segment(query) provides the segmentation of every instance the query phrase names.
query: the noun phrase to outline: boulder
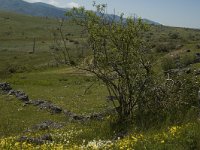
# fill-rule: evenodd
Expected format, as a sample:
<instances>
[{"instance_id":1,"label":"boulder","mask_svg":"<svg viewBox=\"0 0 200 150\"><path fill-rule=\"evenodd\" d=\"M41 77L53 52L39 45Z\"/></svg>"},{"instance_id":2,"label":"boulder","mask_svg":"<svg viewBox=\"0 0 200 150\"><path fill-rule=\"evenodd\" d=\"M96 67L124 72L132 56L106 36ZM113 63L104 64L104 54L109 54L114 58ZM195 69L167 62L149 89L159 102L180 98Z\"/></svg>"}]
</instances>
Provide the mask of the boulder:
<instances>
[{"instance_id":1,"label":"boulder","mask_svg":"<svg viewBox=\"0 0 200 150\"><path fill-rule=\"evenodd\" d=\"M44 144L45 142L50 141L50 142L54 140L53 139L51 135L49 134L45 134L39 137L33 137L35 138L31 137L23 136L21 137L16 141L20 142L25 142L38 145Z\"/></svg>"},{"instance_id":2,"label":"boulder","mask_svg":"<svg viewBox=\"0 0 200 150\"><path fill-rule=\"evenodd\" d=\"M49 110L53 113L61 113L62 112L62 108L58 106L51 104L49 109L51 109Z\"/></svg>"},{"instance_id":3,"label":"boulder","mask_svg":"<svg viewBox=\"0 0 200 150\"><path fill-rule=\"evenodd\" d=\"M24 101L29 101L29 98L28 97L24 92L20 91L15 91L15 95L17 99Z\"/></svg>"},{"instance_id":4,"label":"boulder","mask_svg":"<svg viewBox=\"0 0 200 150\"><path fill-rule=\"evenodd\" d=\"M189 49L187 50L185 51L187 52L191 52L191 50Z\"/></svg>"},{"instance_id":5,"label":"boulder","mask_svg":"<svg viewBox=\"0 0 200 150\"><path fill-rule=\"evenodd\" d=\"M11 89L12 90L11 86L9 85L11 84L9 84L5 82L6 83L0 83L0 89L3 91L8 93Z\"/></svg>"},{"instance_id":6,"label":"boulder","mask_svg":"<svg viewBox=\"0 0 200 150\"><path fill-rule=\"evenodd\" d=\"M39 131L42 130L40 131L51 129L58 129L63 127L65 125L63 123L59 123L48 120L49 121L45 121L41 123L35 125L30 128L29 128L24 132L32 132Z\"/></svg>"},{"instance_id":7,"label":"boulder","mask_svg":"<svg viewBox=\"0 0 200 150\"><path fill-rule=\"evenodd\" d=\"M16 91L14 90L10 90L8 93L8 95L14 95L15 96Z\"/></svg>"},{"instance_id":8,"label":"boulder","mask_svg":"<svg viewBox=\"0 0 200 150\"><path fill-rule=\"evenodd\" d=\"M43 100L32 100L31 105L32 103L35 107L36 106L40 105L46 102Z\"/></svg>"},{"instance_id":9,"label":"boulder","mask_svg":"<svg viewBox=\"0 0 200 150\"><path fill-rule=\"evenodd\" d=\"M51 135L49 134L45 134L43 135L39 138L43 141L53 141L53 139Z\"/></svg>"},{"instance_id":10,"label":"boulder","mask_svg":"<svg viewBox=\"0 0 200 150\"><path fill-rule=\"evenodd\" d=\"M34 104L37 106L41 109L46 109L50 111L52 113L61 113L62 112L62 108L51 103L52 102L45 101L39 100L41 101L34 101Z\"/></svg>"}]
</instances>

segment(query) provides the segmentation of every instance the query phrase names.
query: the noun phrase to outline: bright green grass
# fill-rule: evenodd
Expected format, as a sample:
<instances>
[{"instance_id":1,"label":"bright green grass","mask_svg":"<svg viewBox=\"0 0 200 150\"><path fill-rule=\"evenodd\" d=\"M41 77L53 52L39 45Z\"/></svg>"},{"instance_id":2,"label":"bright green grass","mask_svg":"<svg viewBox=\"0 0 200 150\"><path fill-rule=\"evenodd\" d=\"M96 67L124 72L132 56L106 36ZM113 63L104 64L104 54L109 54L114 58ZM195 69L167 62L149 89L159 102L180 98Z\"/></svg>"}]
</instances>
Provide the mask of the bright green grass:
<instances>
[{"instance_id":1,"label":"bright green grass","mask_svg":"<svg viewBox=\"0 0 200 150\"><path fill-rule=\"evenodd\" d=\"M90 75L89 74L74 70L75 69L62 67L60 68L53 69L28 73L20 73L14 75L10 78L6 80L12 85L14 89L19 89L25 91L29 95L31 99L39 99L50 100L58 105L62 106L62 107L77 113L89 113L98 112L112 106L106 101L107 92L105 86L96 81L95 78ZM85 91L91 84L95 83L92 87L85 92Z\"/></svg>"},{"instance_id":2,"label":"bright green grass","mask_svg":"<svg viewBox=\"0 0 200 150\"><path fill-rule=\"evenodd\" d=\"M50 67L54 62L52 57L49 52L49 47L52 43L52 29L55 29L58 25L58 21L54 19L47 19L40 17L33 17L4 12L0 12L0 82L8 81L15 90L22 90L28 94L31 99L40 99L49 100L65 109L81 114L99 112L112 107L112 105L106 101L106 97L108 94L105 86L88 73L79 71L73 68L63 67ZM51 120L59 122L66 122L66 126L62 130L63 134L75 128L75 132L81 130L82 132L74 137L74 142L81 144L83 139L90 140L97 139L112 139L114 134L110 126L110 120L98 121L93 121L85 123L70 123L64 115L50 115L49 112L40 110L36 107L31 106L23 107L20 101L10 96L0 94L0 136L20 135L28 127L46 120ZM183 50L191 49L191 53L188 55L194 55L195 52L200 52L195 47L197 43L200 43L200 31L196 30L179 28L161 27L152 27L153 37L153 41L158 42L163 42L171 41L180 44L184 44ZM81 28L66 22L64 32L74 34L71 38L80 41L84 39L80 37ZM168 36L170 32L178 32L181 38L173 41ZM22 67L16 71L22 73L5 74L9 67ZM34 36L36 39L36 50L35 54L29 54L32 50ZM76 54L78 50L76 48L72 43L68 43L68 46L72 48L73 54ZM155 56L161 61L163 55L162 53ZM95 82L94 86L85 93L85 90ZM156 71L161 72L160 67L156 67ZM158 132L152 130L152 134ZM190 38L195 36L195 40ZM197 63L195 67L200 67ZM188 140L193 140L192 137ZM182 53L181 56L186 54Z\"/></svg>"},{"instance_id":3,"label":"bright green grass","mask_svg":"<svg viewBox=\"0 0 200 150\"><path fill-rule=\"evenodd\" d=\"M32 125L40 123L44 121L49 120L60 122L63 122L67 120L68 119L61 114L57 115L50 115L50 113L46 111L39 110L37 107L31 106L26 106L24 107L20 101L16 99L12 96L2 95L0 93L0 107L1 105L0 112L0 137L2 136L6 136L15 135L21 133L27 129L27 128L32 126Z\"/></svg>"}]
</instances>

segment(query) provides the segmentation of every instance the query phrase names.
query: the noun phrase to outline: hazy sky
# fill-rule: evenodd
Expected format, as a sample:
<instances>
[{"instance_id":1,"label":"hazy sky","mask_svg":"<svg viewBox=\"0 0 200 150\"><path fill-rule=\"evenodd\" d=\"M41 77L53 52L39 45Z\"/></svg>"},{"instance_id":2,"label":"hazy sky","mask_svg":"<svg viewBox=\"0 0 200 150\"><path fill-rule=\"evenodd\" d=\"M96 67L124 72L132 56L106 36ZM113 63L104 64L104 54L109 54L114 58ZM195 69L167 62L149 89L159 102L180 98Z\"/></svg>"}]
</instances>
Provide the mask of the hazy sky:
<instances>
[{"instance_id":1,"label":"hazy sky","mask_svg":"<svg viewBox=\"0 0 200 150\"><path fill-rule=\"evenodd\" d=\"M127 16L129 15L133 15L135 14L143 18L146 18L160 23L166 25L174 26L187 27L196 28L200 28L200 0L96 0L96 2L101 3L108 4L108 13L113 13L114 9L116 10L116 13L121 14L119 13L124 12ZM92 4L93 0L26 0L24 1L33 2L43 2L51 4L60 7L74 7L83 6L87 9L92 9Z\"/></svg>"}]
</instances>

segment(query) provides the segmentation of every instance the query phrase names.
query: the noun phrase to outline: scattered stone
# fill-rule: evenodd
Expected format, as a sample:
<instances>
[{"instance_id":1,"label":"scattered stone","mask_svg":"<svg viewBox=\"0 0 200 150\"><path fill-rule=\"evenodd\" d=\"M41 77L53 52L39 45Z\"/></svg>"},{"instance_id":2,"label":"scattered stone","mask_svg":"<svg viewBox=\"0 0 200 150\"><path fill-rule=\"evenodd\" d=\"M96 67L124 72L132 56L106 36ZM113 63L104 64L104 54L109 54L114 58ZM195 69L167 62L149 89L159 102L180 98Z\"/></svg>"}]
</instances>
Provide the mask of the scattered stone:
<instances>
[{"instance_id":1,"label":"scattered stone","mask_svg":"<svg viewBox=\"0 0 200 150\"><path fill-rule=\"evenodd\" d=\"M94 120L101 120L106 116L109 114L113 114L116 113L115 109L111 109L107 110L103 112L99 113L95 113L88 115L79 115L70 111L66 110L63 111L66 117L69 117L70 120L77 121L81 121L85 122L83 121Z\"/></svg>"},{"instance_id":2,"label":"scattered stone","mask_svg":"<svg viewBox=\"0 0 200 150\"><path fill-rule=\"evenodd\" d=\"M25 93L21 91L10 90L8 93L8 95L13 95L18 99L24 101L29 101L29 99L27 95Z\"/></svg>"},{"instance_id":3,"label":"scattered stone","mask_svg":"<svg viewBox=\"0 0 200 150\"><path fill-rule=\"evenodd\" d=\"M45 143L45 141L39 138L27 138L26 142L29 143L39 145L41 145Z\"/></svg>"},{"instance_id":4,"label":"scattered stone","mask_svg":"<svg viewBox=\"0 0 200 150\"><path fill-rule=\"evenodd\" d=\"M29 98L28 97L24 92L20 91L16 91L15 94L16 98L23 101L29 101Z\"/></svg>"},{"instance_id":5,"label":"scattered stone","mask_svg":"<svg viewBox=\"0 0 200 150\"><path fill-rule=\"evenodd\" d=\"M16 141L20 142L24 142L29 138L26 136L22 136Z\"/></svg>"},{"instance_id":6,"label":"scattered stone","mask_svg":"<svg viewBox=\"0 0 200 150\"><path fill-rule=\"evenodd\" d=\"M36 127L37 129L38 130L45 130L49 129L49 128L48 124L44 122L45 123L43 123L36 125L35 129Z\"/></svg>"},{"instance_id":7,"label":"scattered stone","mask_svg":"<svg viewBox=\"0 0 200 150\"><path fill-rule=\"evenodd\" d=\"M42 104L46 102L42 100L33 100L31 103L32 105L37 106Z\"/></svg>"},{"instance_id":8,"label":"scattered stone","mask_svg":"<svg viewBox=\"0 0 200 150\"><path fill-rule=\"evenodd\" d=\"M191 68L186 68L182 69L182 71L188 74L191 73Z\"/></svg>"},{"instance_id":9,"label":"scattered stone","mask_svg":"<svg viewBox=\"0 0 200 150\"><path fill-rule=\"evenodd\" d=\"M53 139L51 135L49 134L45 134L40 137L33 137L35 138L31 137L23 136L18 139L17 141L20 142L25 142L38 145L44 144L45 142L49 142L53 141Z\"/></svg>"},{"instance_id":10,"label":"scattered stone","mask_svg":"<svg viewBox=\"0 0 200 150\"><path fill-rule=\"evenodd\" d=\"M109 101L113 101L117 99L117 97L115 96L110 96L112 95L106 97L108 98L105 98Z\"/></svg>"},{"instance_id":11,"label":"scattered stone","mask_svg":"<svg viewBox=\"0 0 200 150\"><path fill-rule=\"evenodd\" d=\"M53 139L51 135L50 134L46 134L41 136L41 140L46 141L53 141Z\"/></svg>"},{"instance_id":12,"label":"scattered stone","mask_svg":"<svg viewBox=\"0 0 200 150\"><path fill-rule=\"evenodd\" d=\"M80 115L77 114L67 110L65 110L63 111L66 117L70 117L68 118L72 121L84 121L82 122L89 120L90 118L90 116Z\"/></svg>"},{"instance_id":13,"label":"scattered stone","mask_svg":"<svg viewBox=\"0 0 200 150\"><path fill-rule=\"evenodd\" d=\"M31 100L27 101L24 102L25 105L29 105L33 103L33 101Z\"/></svg>"},{"instance_id":14,"label":"scattered stone","mask_svg":"<svg viewBox=\"0 0 200 150\"><path fill-rule=\"evenodd\" d=\"M175 48L177 49L181 49L184 45L180 44L178 46L177 44Z\"/></svg>"},{"instance_id":15,"label":"scattered stone","mask_svg":"<svg viewBox=\"0 0 200 150\"><path fill-rule=\"evenodd\" d=\"M51 109L49 110L53 113L61 113L62 112L62 108L58 106L56 106L52 104L51 104L49 109Z\"/></svg>"},{"instance_id":16,"label":"scattered stone","mask_svg":"<svg viewBox=\"0 0 200 150\"><path fill-rule=\"evenodd\" d=\"M52 102L43 100L29 100L28 95L27 96L24 92L20 91L13 90L9 84L7 83L0 83L0 89L5 92L9 95L13 95L14 96L18 99L23 101L23 106L32 105L39 107L41 109L45 109L49 111L53 114L61 113L63 111L63 113L72 120L79 121L85 121L94 119L97 120L102 120L108 113L115 112L114 108L112 111L106 111L99 113L95 113L88 115L79 115L70 111L66 110L62 111L62 108L53 104ZM38 130L45 130L49 128L51 126L59 127L61 126L52 122L46 121L48 122L44 122L41 124L36 125L36 128L38 128ZM107 99L111 100L115 100L117 98L113 96L108 96Z\"/></svg>"},{"instance_id":17,"label":"scattered stone","mask_svg":"<svg viewBox=\"0 0 200 150\"><path fill-rule=\"evenodd\" d=\"M5 92L7 93L11 90L12 90L11 86L7 83L6 82L4 83L0 83L0 89Z\"/></svg>"},{"instance_id":18,"label":"scattered stone","mask_svg":"<svg viewBox=\"0 0 200 150\"><path fill-rule=\"evenodd\" d=\"M90 118L91 119L98 120L102 120L104 118L104 114L99 113L95 113L91 115Z\"/></svg>"},{"instance_id":19,"label":"scattered stone","mask_svg":"<svg viewBox=\"0 0 200 150\"><path fill-rule=\"evenodd\" d=\"M194 61L194 63L199 63L200 61L200 53L197 53L195 54L196 58Z\"/></svg>"},{"instance_id":20,"label":"scattered stone","mask_svg":"<svg viewBox=\"0 0 200 150\"><path fill-rule=\"evenodd\" d=\"M200 57L200 53L196 53L196 56Z\"/></svg>"},{"instance_id":21,"label":"scattered stone","mask_svg":"<svg viewBox=\"0 0 200 150\"><path fill-rule=\"evenodd\" d=\"M168 73L172 75L175 74L180 75L185 74L183 73L190 74L192 72L191 68L185 68L181 69L171 69L165 72L165 74L169 74Z\"/></svg>"},{"instance_id":22,"label":"scattered stone","mask_svg":"<svg viewBox=\"0 0 200 150\"><path fill-rule=\"evenodd\" d=\"M46 101L36 101L35 104L41 109L46 109L50 111L50 112L54 114L57 113L61 113L62 112L62 108L51 103L52 102Z\"/></svg>"},{"instance_id":23,"label":"scattered stone","mask_svg":"<svg viewBox=\"0 0 200 150\"><path fill-rule=\"evenodd\" d=\"M8 95L15 95L16 91L14 90L10 90L8 93Z\"/></svg>"},{"instance_id":24,"label":"scattered stone","mask_svg":"<svg viewBox=\"0 0 200 150\"><path fill-rule=\"evenodd\" d=\"M113 139L116 140L121 139L127 136L128 134L128 132L124 130L124 131L119 132L115 135Z\"/></svg>"},{"instance_id":25,"label":"scattered stone","mask_svg":"<svg viewBox=\"0 0 200 150\"><path fill-rule=\"evenodd\" d=\"M44 122L34 125L31 127L25 130L23 133L32 133L40 131L43 131L51 129L58 129L62 128L65 124L63 121L63 123L61 122L59 123L51 121L44 121Z\"/></svg>"},{"instance_id":26,"label":"scattered stone","mask_svg":"<svg viewBox=\"0 0 200 150\"><path fill-rule=\"evenodd\" d=\"M187 50L185 51L187 52L191 52L191 50L189 49Z\"/></svg>"},{"instance_id":27,"label":"scattered stone","mask_svg":"<svg viewBox=\"0 0 200 150\"><path fill-rule=\"evenodd\" d=\"M32 131L35 130L33 131L38 130L46 130L51 128L52 129L58 129L63 127L63 124L54 122L52 121L45 121L39 124L34 125L31 129L27 129L30 131Z\"/></svg>"}]
</instances>

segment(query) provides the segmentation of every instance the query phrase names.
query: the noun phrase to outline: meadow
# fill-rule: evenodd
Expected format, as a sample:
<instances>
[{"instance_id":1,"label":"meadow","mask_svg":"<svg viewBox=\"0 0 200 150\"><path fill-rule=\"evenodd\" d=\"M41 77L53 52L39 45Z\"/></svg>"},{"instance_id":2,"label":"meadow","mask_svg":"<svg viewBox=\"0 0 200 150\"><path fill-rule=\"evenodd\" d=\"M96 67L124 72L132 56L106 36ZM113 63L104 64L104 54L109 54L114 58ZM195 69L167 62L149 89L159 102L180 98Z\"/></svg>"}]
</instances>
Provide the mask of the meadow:
<instances>
[{"instance_id":1,"label":"meadow","mask_svg":"<svg viewBox=\"0 0 200 150\"><path fill-rule=\"evenodd\" d=\"M57 149L125 149L159 149L180 150L185 149L187 150L200 149L200 121L194 116L192 111L188 112L188 116L182 122L170 123L166 122L165 126L159 127L155 126L148 129L141 129L137 126L133 124L128 125L124 124L120 126L115 123L116 116L107 114L102 120L92 119L88 121L82 121L72 120L64 114L53 114L47 111L31 105L24 106L22 102L14 97L0 91L0 149ZM34 17L4 12L0 12L0 83L7 82L16 90L24 91L28 95L31 100L47 100L62 108L81 115L89 115L95 113L100 113L106 110L113 109L112 103L106 100L108 93L104 84L98 80L91 74L66 65L60 65L56 63L53 56L50 51L53 41L52 32L58 28L59 24L59 20L42 17ZM180 59L182 68L189 68L192 76L199 78L197 72L200 66L198 62L194 62L196 55L199 51L198 44L200 44L200 30L195 29L179 28L152 25L150 31L144 36L151 42L150 46L155 53L154 59L156 60L155 71L163 74L162 70L173 69L177 69L176 56ZM81 35L81 27L67 22L64 25L64 30L66 34L70 34L70 38L80 42L85 39ZM49 120L59 124L63 124L61 128L48 127L41 130L27 130L36 125ZM76 55L78 50L72 43L68 43L72 53ZM32 53L34 37L36 41L35 53ZM50 135L51 139L41 140L44 135ZM43 143L38 144L38 140ZM123 134L124 128L126 132Z\"/></svg>"}]
</instances>

